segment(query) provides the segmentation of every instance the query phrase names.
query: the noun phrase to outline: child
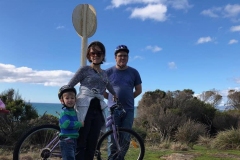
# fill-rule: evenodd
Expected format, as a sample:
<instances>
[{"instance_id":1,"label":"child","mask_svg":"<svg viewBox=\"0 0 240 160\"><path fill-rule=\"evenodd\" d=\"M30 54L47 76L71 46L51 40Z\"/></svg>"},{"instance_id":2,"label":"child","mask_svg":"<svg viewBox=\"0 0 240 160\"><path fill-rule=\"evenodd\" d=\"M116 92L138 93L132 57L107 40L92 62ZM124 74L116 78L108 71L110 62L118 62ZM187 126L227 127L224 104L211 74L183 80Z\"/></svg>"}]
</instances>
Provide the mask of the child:
<instances>
[{"instance_id":1,"label":"child","mask_svg":"<svg viewBox=\"0 0 240 160\"><path fill-rule=\"evenodd\" d=\"M76 113L74 106L76 102L76 89L67 85L65 85L60 88L58 95L60 101L63 106L62 111L59 118L60 133L59 135L61 152L62 154L62 160L75 160L76 144L77 146L76 141L79 135L78 131L83 125L83 123L78 121Z\"/></svg>"}]
</instances>

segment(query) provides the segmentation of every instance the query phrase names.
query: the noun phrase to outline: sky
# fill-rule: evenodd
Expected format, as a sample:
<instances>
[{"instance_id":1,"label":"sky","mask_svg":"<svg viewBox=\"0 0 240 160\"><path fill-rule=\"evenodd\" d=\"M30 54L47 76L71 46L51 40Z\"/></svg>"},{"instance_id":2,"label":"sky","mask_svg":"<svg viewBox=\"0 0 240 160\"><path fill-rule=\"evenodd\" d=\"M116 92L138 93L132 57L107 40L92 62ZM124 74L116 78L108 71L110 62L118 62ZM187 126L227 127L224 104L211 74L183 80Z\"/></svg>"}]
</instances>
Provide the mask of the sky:
<instances>
[{"instance_id":1,"label":"sky","mask_svg":"<svg viewBox=\"0 0 240 160\"><path fill-rule=\"evenodd\" d=\"M73 27L72 14L75 7L81 4L89 4L96 10L97 25L96 32L87 39L88 44L96 40L100 41L106 46L106 61L101 67L105 69L115 65L114 52L116 46L123 44L128 46L130 51L128 65L138 70L141 76L143 93L134 100L136 106L145 92L159 89L163 91L171 91L191 89L198 95L206 91L216 89L223 97L227 97L228 89L240 90L240 4L239 0L222 1L218 0L96 0L73 0L69 1L63 0L0 0L0 93L9 89L13 89L18 92L25 101L47 103L59 103L57 95L59 87L67 83L81 65L81 47L82 39Z\"/></svg>"}]
</instances>

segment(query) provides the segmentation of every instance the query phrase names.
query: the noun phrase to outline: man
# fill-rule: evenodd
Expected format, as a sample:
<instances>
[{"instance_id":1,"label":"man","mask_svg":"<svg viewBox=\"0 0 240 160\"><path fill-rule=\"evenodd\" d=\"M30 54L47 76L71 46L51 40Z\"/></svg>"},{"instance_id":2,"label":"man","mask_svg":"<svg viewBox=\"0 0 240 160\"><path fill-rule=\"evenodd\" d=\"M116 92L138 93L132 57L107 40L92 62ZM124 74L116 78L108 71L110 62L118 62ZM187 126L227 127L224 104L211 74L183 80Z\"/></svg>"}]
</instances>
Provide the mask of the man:
<instances>
[{"instance_id":1,"label":"man","mask_svg":"<svg viewBox=\"0 0 240 160\"><path fill-rule=\"evenodd\" d=\"M134 116L134 98L135 98L142 93L142 83L141 78L139 72L135 69L127 65L129 55L129 50L127 46L123 45L119 45L115 50L115 55L116 65L106 70L109 80L115 91L119 100L126 112L126 113L123 117L119 117L120 113L116 111L114 114L115 114L115 122L118 127L130 128L131 129L133 124ZM115 103L113 100L113 96L109 93L105 92L104 97L109 100L108 101L108 107L110 107ZM129 137L127 138L125 137L128 142ZM123 158L125 154L121 156L123 160Z\"/></svg>"}]
</instances>

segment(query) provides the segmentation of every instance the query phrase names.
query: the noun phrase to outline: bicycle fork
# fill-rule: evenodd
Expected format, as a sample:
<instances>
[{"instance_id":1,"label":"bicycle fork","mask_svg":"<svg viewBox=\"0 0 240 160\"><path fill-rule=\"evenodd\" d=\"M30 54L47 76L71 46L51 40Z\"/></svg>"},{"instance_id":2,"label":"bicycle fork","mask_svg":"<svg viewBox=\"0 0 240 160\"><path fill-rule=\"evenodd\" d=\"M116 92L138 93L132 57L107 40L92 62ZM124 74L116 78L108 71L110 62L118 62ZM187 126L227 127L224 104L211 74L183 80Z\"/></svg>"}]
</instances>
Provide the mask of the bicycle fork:
<instances>
[{"instance_id":1,"label":"bicycle fork","mask_svg":"<svg viewBox=\"0 0 240 160\"><path fill-rule=\"evenodd\" d=\"M118 152L119 150L120 152L121 148L119 142L119 134L117 130L118 130L116 126L114 125L112 125L113 134L113 138Z\"/></svg>"}]
</instances>

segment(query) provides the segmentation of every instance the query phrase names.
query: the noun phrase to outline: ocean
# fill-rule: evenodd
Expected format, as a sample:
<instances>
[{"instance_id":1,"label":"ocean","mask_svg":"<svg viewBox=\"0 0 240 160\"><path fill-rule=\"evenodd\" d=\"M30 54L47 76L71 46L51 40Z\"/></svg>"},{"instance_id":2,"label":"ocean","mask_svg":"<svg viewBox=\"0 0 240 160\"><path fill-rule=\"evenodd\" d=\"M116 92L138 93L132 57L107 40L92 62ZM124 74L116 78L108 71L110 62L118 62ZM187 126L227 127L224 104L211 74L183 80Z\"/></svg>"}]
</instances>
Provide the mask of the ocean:
<instances>
[{"instance_id":1,"label":"ocean","mask_svg":"<svg viewBox=\"0 0 240 160\"><path fill-rule=\"evenodd\" d=\"M53 115L54 116L58 117L60 112L61 112L62 106L62 104L58 103L37 103L33 102L31 103L33 107L37 110L39 116L43 115L44 113ZM136 117L137 109L137 107L135 107L134 117Z\"/></svg>"},{"instance_id":2,"label":"ocean","mask_svg":"<svg viewBox=\"0 0 240 160\"><path fill-rule=\"evenodd\" d=\"M44 114L44 113L53 115L58 117L58 116L61 111L62 105L59 103L32 103L34 102L31 103L32 105L37 111L40 116Z\"/></svg>"}]
</instances>

